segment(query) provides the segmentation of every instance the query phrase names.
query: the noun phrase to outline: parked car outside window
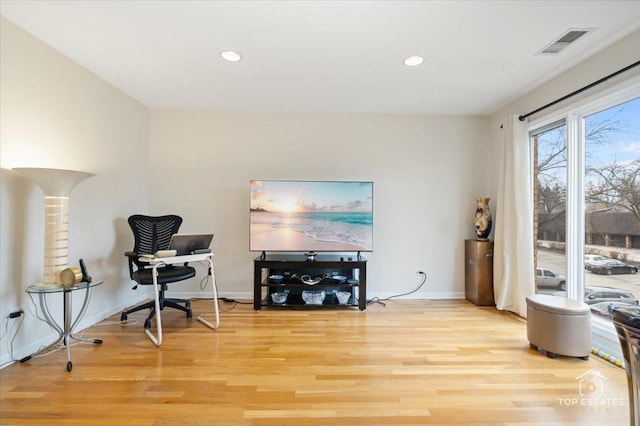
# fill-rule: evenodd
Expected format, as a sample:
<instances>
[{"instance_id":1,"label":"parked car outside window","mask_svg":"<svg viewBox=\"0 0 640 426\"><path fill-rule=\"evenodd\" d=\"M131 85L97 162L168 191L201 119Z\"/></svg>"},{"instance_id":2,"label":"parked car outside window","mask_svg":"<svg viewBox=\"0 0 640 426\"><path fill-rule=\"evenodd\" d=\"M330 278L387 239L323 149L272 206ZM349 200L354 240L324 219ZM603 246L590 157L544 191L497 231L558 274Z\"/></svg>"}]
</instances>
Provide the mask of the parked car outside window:
<instances>
[{"instance_id":1,"label":"parked car outside window","mask_svg":"<svg viewBox=\"0 0 640 426\"><path fill-rule=\"evenodd\" d=\"M590 305L603 302L617 302L635 305L637 305L638 301L632 293L626 290L606 287L585 287L585 303Z\"/></svg>"},{"instance_id":2,"label":"parked car outside window","mask_svg":"<svg viewBox=\"0 0 640 426\"><path fill-rule=\"evenodd\" d=\"M550 270L543 268L538 267L536 270L536 288L541 289L549 289L566 290L566 277L563 275L557 274Z\"/></svg>"},{"instance_id":3,"label":"parked car outside window","mask_svg":"<svg viewBox=\"0 0 640 426\"><path fill-rule=\"evenodd\" d=\"M588 270L594 273L610 275L615 274L634 274L638 272L638 268L635 266L627 264L617 260L609 260L605 261L595 262L589 265Z\"/></svg>"},{"instance_id":4,"label":"parked car outside window","mask_svg":"<svg viewBox=\"0 0 640 426\"><path fill-rule=\"evenodd\" d=\"M615 306L621 303L629 305L638 305L639 302L635 296L629 291L622 289L598 286L585 287L584 294L584 302L590 305L599 305L599 307L603 306L602 304L614 303ZM553 296L566 297L566 291L559 291L552 293Z\"/></svg>"},{"instance_id":5,"label":"parked car outside window","mask_svg":"<svg viewBox=\"0 0 640 426\"><path fill-rule=\"evenodd\" d=\"M620 307L627 307L631 304L624 302L616 301L610 302L599 302L589 305L592 312L595 312L607 318L611 318L611 313L613 309Z\"/></svg>"},{"instance_id":6,"label":"parked car outside window","mask_svg":"<svg viewBox=\"0 0 640 426\"><path fill-rule=\"evenodd\" d=\"M589 269L590 265L596 264L600 262L612 260L612 259L603 256L590 254L584 256L584 261L585 269Z\"/></svg>"}]
</instances>

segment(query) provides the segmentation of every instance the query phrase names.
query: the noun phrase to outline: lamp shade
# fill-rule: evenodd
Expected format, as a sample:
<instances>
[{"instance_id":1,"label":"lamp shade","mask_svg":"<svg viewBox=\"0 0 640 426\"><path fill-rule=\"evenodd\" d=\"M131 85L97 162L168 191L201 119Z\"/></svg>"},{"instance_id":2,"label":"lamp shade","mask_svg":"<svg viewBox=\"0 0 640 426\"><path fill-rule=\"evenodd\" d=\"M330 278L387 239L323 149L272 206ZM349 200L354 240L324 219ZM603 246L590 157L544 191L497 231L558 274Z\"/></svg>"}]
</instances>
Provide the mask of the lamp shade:
<instances>
[{"instance_id":1,"label":"lamp shade","mask_svg":"<svg viewBox=\"0 0 640 426\"><path fill-rule=\"evenodd\" d=\"M28 177L40 186L46 196L69 197L72 189L80 182L85 179L95 175L91 173L71 170L44 168L14 168L14 170Z\"/></svg>"},{"instance_id":2,"label":"lamp shade","mask_svg":"<svg viewBox=\"0 0 640 426\"><path fill-rule=\"evenodd\" d=\"M57 286L62 285L60 273L67 268L69 216L69 196L73 188L81 181L94 175L90 173L70 170L41 168L14 168L14 170L28 177L40 186L45 196L45 215L44 270L43 282L35 285L40 286Z\"/></svg>"}]
</instances>

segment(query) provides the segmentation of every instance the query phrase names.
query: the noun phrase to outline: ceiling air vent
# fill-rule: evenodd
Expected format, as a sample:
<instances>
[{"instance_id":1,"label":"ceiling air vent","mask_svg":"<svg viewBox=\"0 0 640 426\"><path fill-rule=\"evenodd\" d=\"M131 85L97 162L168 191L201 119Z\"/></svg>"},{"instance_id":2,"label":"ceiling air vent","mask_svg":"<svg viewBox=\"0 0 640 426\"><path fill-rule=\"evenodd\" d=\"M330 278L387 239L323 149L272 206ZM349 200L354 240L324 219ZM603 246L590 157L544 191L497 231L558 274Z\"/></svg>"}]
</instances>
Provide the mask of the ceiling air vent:
<instances>
[{"instance_id":1,"label":"ceiling air vent","mask_svg":"<svg viewBox=\"0 0 640 426\"><path fill-rule=\"evenodd\" d=\"M587 34L595 30L595 28L590 28L586 29L570 29L544 48L537 53L537 55L552 55L557 54Z\"/></svg>"}]
</instances>

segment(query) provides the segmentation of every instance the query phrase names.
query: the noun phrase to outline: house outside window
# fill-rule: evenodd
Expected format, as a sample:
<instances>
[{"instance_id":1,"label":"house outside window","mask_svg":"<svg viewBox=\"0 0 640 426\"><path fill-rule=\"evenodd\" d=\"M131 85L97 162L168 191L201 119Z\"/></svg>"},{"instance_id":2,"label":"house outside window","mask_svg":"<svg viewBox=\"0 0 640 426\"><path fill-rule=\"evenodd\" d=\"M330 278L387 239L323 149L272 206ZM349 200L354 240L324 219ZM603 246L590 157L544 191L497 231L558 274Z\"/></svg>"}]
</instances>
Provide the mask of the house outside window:
<instances>
[{"instance_id":1,"label":"house outside window","mask_svg":"<svg viewBox=\"0 0 640 426\"><path fill-rule=\"evenodd\" d=\"M606 353L621 357L619 346L609 313L614 307L640 302L640 241L640 78L635 78L619 86L530 123L530 139L533 156L535 259L537 268L552 272L566 281L566 290L543 282L539 273L536 280L536 292L584 300L592 309L594 346Z\"/></svg>"}]
</instances>

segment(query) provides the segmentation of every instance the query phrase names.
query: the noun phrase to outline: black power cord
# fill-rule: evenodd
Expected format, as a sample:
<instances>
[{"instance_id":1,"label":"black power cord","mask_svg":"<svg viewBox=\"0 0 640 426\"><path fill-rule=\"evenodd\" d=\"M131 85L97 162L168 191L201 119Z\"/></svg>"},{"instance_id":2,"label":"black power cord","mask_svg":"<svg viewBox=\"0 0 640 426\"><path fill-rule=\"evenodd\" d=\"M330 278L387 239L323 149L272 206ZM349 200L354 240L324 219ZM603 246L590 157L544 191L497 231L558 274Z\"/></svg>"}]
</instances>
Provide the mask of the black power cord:
<instances>
[{"instance_id":1,"label":"black power cord","mask_svg":"<svg viewBox=\"0 0 640 426\"><path fill-rule=\"evenodd\" d=\"M9 331L8 324L10 318L19 318L19 321L14 331L13 330L13 335L10 340L9 346L9 350L10 360L0 365L0 369L1 368L13 362L19 361L19 359L14 358L14 349L13 347L14 341L24 321L25 316L23 313L18 317L13 317L9 314L6 318L5 327L4 331L0 337L0 342L7 335ZM20 312L24 312L21 309Z\"/></svg>"},{"instance_id":2,"label":"black power cord","mask_svg":"<svg viewBox=\"0 0 640 426\"><path fill-rule=\"evenodd\" d=\"M422 271L418 271L417 273L422 276L422 280L418 286L418 287L413 290L409 292L390 296L386 298L381 299L377 297L367 300L367 305L376 304L380 304L382 307L387 305L383 302L395 298L405 296L412 294L418 291L425 283L427 279L426 273Z\"/></svg>"}]
</instances>

